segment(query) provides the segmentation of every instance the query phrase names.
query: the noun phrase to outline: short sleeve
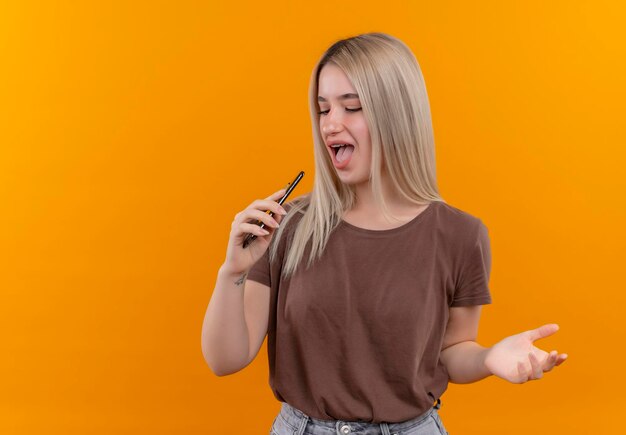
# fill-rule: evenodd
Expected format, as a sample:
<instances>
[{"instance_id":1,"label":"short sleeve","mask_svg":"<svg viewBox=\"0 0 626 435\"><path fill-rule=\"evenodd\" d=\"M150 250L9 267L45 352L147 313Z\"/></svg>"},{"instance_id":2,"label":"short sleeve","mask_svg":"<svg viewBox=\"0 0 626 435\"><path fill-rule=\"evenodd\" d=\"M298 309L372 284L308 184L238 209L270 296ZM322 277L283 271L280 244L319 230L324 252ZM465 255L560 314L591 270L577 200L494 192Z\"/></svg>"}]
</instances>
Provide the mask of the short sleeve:
<instances>
[{"instance_id":1,"label":"short sleeve","mask_svg":"<svg viewBox=\"0 0 626 435\"><path fill-rule=\"evenodd\" d=\"M255 281L265 285L271 288L271 271L269 258L269 254L271 247L268 247L263 255L252 267L249 271L247 276L247 280Z\"/></svg>"},{"instance_id":2,"label":"short sleeve","mask_svg":"<svg viewBox=\"0 0 626 435\"><path fill-rule=\"evenodd\" d=\"M492 303L489 287L489 281L491 269L491 252L490 241L487 227L480 220L479 222L477 234L464 254L464 258L461 259L461 268L458 282L452 302L450 306L466 306L488 304Z\"/></svg>"}]
</instances>

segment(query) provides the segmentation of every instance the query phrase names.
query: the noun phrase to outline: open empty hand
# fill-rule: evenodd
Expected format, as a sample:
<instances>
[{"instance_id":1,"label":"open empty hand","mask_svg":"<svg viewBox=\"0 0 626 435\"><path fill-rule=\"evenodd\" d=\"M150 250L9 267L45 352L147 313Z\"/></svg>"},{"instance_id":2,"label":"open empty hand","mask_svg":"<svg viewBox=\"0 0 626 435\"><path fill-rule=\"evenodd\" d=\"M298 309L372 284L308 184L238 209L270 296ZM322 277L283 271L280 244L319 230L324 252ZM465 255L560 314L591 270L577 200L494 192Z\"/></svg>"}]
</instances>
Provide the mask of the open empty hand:
<instances>
[{"instance_id":1,"label":"open empty hand","mask_svg":"<svg viewBox=\"0 0 626 435\"><path fill-rule=\"evenodd\" d=\"M541 378L544 372L548 372L554 367L560 365L567 358L567 354L558 354L556 349L548 353L532 345L534 341L554 334L559 328L557 324L547 324L538 328L507 337L490 348L485 359L485 365L490 372L499 377L513 383L522 383Z\"/></svg>"}]
</instances>

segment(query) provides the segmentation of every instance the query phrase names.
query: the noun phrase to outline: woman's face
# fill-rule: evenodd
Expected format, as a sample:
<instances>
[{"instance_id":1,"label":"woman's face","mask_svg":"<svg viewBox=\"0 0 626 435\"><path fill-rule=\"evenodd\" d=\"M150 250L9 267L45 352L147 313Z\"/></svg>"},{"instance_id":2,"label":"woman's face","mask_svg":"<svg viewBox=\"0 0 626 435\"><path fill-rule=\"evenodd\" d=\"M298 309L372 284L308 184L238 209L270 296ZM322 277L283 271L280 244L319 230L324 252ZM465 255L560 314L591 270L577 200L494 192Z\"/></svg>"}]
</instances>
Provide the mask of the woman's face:
<instances>
[{"instance_id":1,"label":"woman's face","mask_svg":"<svg viewBox=\"0 0 626 435\"><path fill-rule=\"evenodd\" d=\"M350 81L343 71L334 64L325 64L320 72L318 86L318 101L320 110L319 127L325 144L339 178L346 184L356 184L368 182L370 176L371 156L371 143L369 131L358 96ZM349 144L340 148L334 148L339 144Z\"/></svg>"}]
</instances>

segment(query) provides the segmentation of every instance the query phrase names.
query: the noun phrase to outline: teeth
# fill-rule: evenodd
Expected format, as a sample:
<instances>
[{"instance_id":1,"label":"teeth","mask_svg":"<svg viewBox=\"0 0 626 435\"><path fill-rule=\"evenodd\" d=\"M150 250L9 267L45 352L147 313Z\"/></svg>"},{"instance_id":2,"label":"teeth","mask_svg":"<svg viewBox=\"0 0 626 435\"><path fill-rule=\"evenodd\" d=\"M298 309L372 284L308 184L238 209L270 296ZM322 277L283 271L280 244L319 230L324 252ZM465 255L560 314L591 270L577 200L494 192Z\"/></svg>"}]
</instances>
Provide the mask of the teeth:
<instances>
[{"instance_id":1,"label":"teeth","mask_svg":"<svg viewBox=\"0 0 626 435\"><path fill-rule=\"evenodd\" d=\"M335 145L331 145L331 147L336 148L346 146L350 144L333 144Z\"/></svg>"}]
</instances>

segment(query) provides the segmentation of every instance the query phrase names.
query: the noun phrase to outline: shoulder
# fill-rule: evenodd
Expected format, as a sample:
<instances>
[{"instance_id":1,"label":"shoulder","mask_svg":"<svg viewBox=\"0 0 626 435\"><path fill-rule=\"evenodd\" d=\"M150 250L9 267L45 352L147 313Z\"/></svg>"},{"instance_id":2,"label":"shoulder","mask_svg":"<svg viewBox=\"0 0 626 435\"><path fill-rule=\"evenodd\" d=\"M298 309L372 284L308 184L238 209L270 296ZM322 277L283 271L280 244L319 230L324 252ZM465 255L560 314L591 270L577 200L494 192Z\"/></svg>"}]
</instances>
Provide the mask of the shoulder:
<instances>
[{"instance_id":1,"label":"shoulder","mask_svg":"<svg viewBox=\"0 0 626 435\"><path fill-rule=\"evenodd\" d=\"M435 205L438 205L438 213L441 218L458 225L463 225L476 226L481 220L480 218L472 214L446 202L440 202Z\"/></svg>"},{"instance_id":2,"label":"shoulder","mask_svg":"<svg viewBox=\"0 0 626 435\"><path fill-rule=\"evenodd\" d=\"M435 210L436 224L439 230L452 238L461 242L470 242L475 239L480 231L488 231L481 218L448 203L440 201L433 205L437 206Z\"/></svg>"}]
</instances>

